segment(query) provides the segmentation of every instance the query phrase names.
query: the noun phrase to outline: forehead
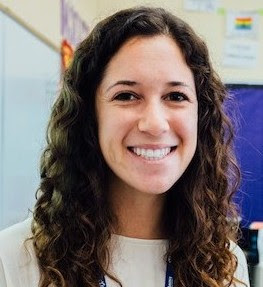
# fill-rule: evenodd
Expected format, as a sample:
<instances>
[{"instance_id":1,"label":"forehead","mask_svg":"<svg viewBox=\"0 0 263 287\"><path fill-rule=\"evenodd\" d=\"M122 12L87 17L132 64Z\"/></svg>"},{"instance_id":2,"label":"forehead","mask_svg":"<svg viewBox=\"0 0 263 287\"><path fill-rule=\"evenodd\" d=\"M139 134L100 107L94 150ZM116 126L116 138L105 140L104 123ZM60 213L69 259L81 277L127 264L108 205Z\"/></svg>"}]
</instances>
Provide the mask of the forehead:
<instances>
[{"instance_id":1,"label":"forehead","mask_svg":"<svg viewBox=\"0 0 263 287\"><path fill-rule=\"evenodd\" d=\"M126 41L110 60L105 70L103 82L108 82L108 80L119 80L124 77L130 80L147 80L151 78L160 81L158 82L166 81L186 81L194 87L194 81L192 72L185 60L182 52L175 40L168 36L164 35L158 35L156 36L140 36L132 38Z\"/></svg>"}]
</instances>

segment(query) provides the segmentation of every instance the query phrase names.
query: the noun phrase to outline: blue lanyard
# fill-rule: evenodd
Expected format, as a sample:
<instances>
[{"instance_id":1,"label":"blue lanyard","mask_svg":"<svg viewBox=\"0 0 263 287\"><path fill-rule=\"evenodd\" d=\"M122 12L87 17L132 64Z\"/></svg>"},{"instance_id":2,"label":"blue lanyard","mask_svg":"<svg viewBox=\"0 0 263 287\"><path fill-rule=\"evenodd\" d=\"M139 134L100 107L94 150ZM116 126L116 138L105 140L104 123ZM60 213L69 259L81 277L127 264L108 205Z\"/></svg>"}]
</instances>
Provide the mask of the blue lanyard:
<instances>
[{"instance_id":1,"label":"blue lanyard","mask_svg":"<svg viewBox=\"0 0 263 287\"><path fill-rule=\"evenodd\" d=\"M174 273L173 268L171 262L171 258L169 257L167 261L166 276L165 283L165 287L173 287L174 285ZM107 287L104 275L100 281L99 279L99 287Z\"/></svg>"}]
</instances>

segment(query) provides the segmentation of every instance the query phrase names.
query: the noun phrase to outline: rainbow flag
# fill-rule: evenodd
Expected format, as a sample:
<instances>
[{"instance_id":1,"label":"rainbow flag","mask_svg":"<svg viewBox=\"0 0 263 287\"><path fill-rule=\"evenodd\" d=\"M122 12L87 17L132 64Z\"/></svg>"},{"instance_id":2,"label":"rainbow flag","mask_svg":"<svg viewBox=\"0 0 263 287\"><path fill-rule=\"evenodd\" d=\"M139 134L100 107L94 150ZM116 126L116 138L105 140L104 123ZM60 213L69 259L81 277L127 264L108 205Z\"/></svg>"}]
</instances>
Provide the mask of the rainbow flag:
<instances>
[{"instance_id":1,"label":"rainbow flag","mask_svg":"<svg viewBox=\"0 0 263 287\"><path fill-rule=\"evenodd\" d=\"M250 30L252 29L252 25L253 19L250 17L239 17L235 19L235 28L239 30Z\"/></svg>"}]
</instances>

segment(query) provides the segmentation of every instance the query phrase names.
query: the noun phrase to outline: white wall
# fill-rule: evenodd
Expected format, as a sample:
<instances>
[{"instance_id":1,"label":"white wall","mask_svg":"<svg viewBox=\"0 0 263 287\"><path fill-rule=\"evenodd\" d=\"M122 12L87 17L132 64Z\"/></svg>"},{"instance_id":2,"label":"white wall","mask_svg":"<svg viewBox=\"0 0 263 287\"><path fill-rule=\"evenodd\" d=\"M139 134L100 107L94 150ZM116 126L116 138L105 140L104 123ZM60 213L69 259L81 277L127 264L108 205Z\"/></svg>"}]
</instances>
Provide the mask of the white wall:
<instances>
[{"instance_id":1,"label":"white wall","mask_svg":"<svg viewBox=\"0 0 263 287\"><path fill-rule=\"evenodd\" d=\"M24 219L28 215L28 210L33 208L35 201L35 193L39 185L39 161L41 152L45 145L45 135L46 127L52 104L57 93L58 82L60 77L60 55L14 21L4 14L0 12L0 21L2 41L0 39L0 67L2 71L0 79L1 86L0 99L0 128L1 136L0 140L1 152L0 189L0 229Z\"/></svg>"},{"instance_id":2,"label":"white wall","mask_svg":"<svg viewBox=\"0 0 263 287\"><path fill-rule=\"evenodd\" d=\"M0 227L2 223L2 212L3 192L3 123L2 125L3 119L3 100L4 100L3 96L4 88L3 90L4 66L4 56L3 58L4 53L3 44L3 40L4 34L0 32ZM3 31L3 15L1 11L0 12L0 31Z\"/></svg>"}]
</instances>

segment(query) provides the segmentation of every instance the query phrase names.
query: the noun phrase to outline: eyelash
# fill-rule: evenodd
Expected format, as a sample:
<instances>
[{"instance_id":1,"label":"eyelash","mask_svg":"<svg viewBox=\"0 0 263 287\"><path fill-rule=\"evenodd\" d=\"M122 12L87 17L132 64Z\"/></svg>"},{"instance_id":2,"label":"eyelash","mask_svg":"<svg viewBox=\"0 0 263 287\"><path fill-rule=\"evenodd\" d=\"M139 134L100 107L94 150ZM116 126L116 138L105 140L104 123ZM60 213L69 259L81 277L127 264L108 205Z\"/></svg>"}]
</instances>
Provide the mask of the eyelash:
<instances>
[{"instance_id":1,"label":"eyelash","mask_svg":"<svg viewBox=\"0 0 263 287\"><path fill-rule=\"evenodd\" d=\"M167 97L165 98L170 97L175 95L177 99L176 102L181 102L186 100L190 100L189 99L184 93L180 92L172 92L170 93L166 96ZM178 98L178 97L180 97L179 101ZM173 99L172 101L174 101Z\"/></svg>"},{"instance_id":2,"label":"eyelash","mask_svg":"<svg viewBox=\"0 0 263 287\"><path fill-rule=\"evenodd\" d=\"M125 95L131 97L131 96L135 98L136 99L140 98L132 93L128 92L124 92L117 94L114 98L114 100L123 101L131 101L130 97L128 100L127 97L125 99L121 98Z\"/></svg>"},{"instance_id":3,"label":"eyelash","mask_svg":"<svg viewBox=\"0 0 263 287\"><path fill-rule=\"evenodd\" d=\"M124 92L117 94L114 98L114 100L121 101L133 101L140 98L136 95L130 92ZM171 98L171 96L176 96L176 100L171 100L173 102L181 102L189 99L184 93L180 92L171 92L165 96L165 100L166 99L170 97L170 100ZM178 100L179 96L181 98ZM133 99L130 98L133 97ZM122 97L125 96L124 98Z\"/></svg>"}]
</instances>

